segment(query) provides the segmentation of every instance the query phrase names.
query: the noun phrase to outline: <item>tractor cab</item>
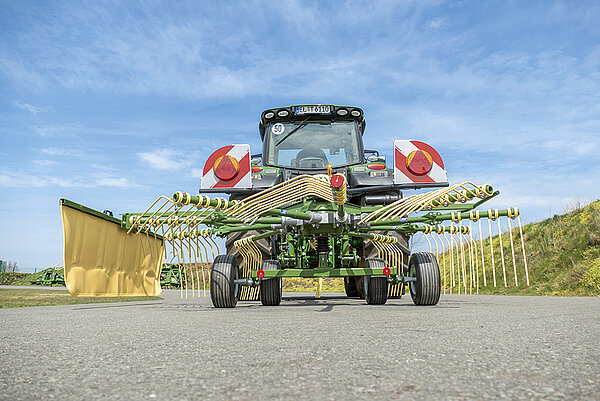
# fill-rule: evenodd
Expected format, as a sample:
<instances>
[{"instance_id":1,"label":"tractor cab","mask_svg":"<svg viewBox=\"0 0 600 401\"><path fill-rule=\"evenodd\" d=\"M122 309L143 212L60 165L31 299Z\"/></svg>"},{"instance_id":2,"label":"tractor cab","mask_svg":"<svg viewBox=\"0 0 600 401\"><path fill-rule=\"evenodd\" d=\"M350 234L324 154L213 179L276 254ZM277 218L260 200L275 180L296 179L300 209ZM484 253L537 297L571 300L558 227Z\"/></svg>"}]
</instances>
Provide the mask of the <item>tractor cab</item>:
<instances>
[{"instance_id":1,"label":"tractor cab","mask_svg":"<svg viewBox=\"0 0 600 401\"><path fill-rule=\"evenodd\" d=\"M262 114L259 128L263 142L263 148L262 159L263 165L288 169L307 170L302 173L314 174L318 170L326 170L328 165L334 168L345 167L361 164L365 162L362 135L365 126L362 109L327 105L313 105L311 106L292 106L284 108L266 110Z\"/></svg>"}]
</instances>

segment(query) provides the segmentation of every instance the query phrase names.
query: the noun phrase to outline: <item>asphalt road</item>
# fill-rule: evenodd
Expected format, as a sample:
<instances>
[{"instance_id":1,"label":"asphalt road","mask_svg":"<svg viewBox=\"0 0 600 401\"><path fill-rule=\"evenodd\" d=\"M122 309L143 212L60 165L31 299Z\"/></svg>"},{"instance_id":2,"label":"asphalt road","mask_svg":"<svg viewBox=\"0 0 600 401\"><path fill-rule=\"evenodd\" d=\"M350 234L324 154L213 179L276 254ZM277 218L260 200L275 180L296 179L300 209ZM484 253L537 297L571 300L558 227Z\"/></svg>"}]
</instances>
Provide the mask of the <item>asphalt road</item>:
<instances>
[{"instance_id":1,"label":"asphalt road","mask_svg":"<svg viewBox=\"0 0 600 401\"><path fill-rule=\"evenodd\" d=\"M383 399L570 399L587 400L600 399L600 298L469 296L444 296L437 307L415 307L409 297L390 301L384 306L368 306L362 301L328 293L318 301L310 294L286 294L280 307L263 307L258 303L240 303L234 310L212 309L209 297L180 299L178 291L166 291L164 301L132 304L106 304L0 309L0 399L164 400L187 399Z\"/></svg>"}]
</instances>

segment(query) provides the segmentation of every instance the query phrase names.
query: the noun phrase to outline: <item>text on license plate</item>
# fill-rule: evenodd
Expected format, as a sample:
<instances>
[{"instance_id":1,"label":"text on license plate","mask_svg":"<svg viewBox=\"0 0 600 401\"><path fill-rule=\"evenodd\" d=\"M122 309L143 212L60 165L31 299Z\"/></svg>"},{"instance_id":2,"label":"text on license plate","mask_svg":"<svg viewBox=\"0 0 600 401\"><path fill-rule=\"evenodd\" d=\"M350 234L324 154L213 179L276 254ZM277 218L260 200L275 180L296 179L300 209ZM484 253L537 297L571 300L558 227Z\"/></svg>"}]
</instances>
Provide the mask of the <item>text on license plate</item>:
<instances>
[{"instance_id":1,"label":"text on license plate","mask_svg":"<svg viewBox=\"0 0 600 401\"><path fill-rule=\"evenodd\" d=\"M296 106L295 113L296 114L330 114L331 110L329 105L311 105L309 106Z\"/></svg>"}]
</instances>

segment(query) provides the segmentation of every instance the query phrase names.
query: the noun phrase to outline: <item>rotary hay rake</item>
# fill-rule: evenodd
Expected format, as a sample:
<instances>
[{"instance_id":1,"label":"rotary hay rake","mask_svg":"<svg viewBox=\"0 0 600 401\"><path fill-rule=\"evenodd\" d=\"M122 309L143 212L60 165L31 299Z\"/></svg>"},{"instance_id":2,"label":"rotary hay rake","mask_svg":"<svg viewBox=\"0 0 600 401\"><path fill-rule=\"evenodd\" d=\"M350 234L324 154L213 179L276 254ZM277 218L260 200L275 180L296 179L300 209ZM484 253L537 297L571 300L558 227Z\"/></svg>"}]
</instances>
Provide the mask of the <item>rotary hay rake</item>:
<instances>
[{"instance_id":1,"label":"rotary hay rake","mask_svg":"<svg viewBox=\"0 0 600 401\"><path fill-rule=\"evenodd\" d=\"M382 207L361 207L347 203L345 176L336 175L299 176L240 201L183 192L177 192L171 197L161 196L143 212L125 214L119 223L127 238L139 237L143 249L153 241L160 242L160 257L154 252L154 257L161 261L169 257L177 263L172 266L180 269L182 297L199 297L209 287L210 265L222 264L223 255L216 239L235 232L263 231L235 242L242 259L241 265L225 288L213 288L222 284L213 275L211 293L215 306L230 306L238 300L262 300L264 304L279 304L282 277L358 277L385 283L386 295L382 294L377 284L368 283L379 292L369 297L368 285L363 295L369 303L384 303L386 298L403 295L405 284L410 284L413 299L417 298L419 290L428 292L428 288L419 288L418 282L425 280L421 276L428 273L406 256L397 238L388 234L394 231L408 236L418 233L425 234L431 252L441 255L442 263L437 278L444 293L470 293L490 284L497 285L500 264L504 287L509 283L502 236L494 242L491 222L496 221L500 231L500 219L517 220L518 235L509 229L514 285L519 285L518 269L523 268L526 285L530 285L520 217L518 208L492 209L482 212L474 209L498 194L490 185L478 185L468 182L407 197ZM260 239L277 237L281 249L293 247L295 252L285 252L278 258L292 268L268 268L256 243ZM357 251L357 243L367 240L376 248L379 261L362 260ZM514 236L519 238L522 257L517 265ZM434 294L420 304L436 304L440 294ZM494 244L499 242L501 255L500 260L494 257ZM266 284L277 280L275 290L264 290ZM488 232L485 239L481 222L487 218ZM260 297L260 288L272 298L271 302ZM73 208L74 204L63 201L63 206ZM492 264L486 267L486 251ZM212 275L224 274L213 269ZM297 243L306 238L306 245ZM83 290L74 292L89 293Z\"/></svg>"}]
</instances>

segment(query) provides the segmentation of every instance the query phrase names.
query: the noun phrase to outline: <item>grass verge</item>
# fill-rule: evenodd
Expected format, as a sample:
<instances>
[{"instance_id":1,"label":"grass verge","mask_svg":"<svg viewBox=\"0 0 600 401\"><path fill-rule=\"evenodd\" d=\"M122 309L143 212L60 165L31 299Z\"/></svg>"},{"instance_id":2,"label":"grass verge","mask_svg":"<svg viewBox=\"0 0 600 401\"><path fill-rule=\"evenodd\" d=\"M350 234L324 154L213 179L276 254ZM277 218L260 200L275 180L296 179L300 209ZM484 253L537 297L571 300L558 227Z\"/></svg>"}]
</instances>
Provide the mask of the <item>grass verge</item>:
<instances>
[{"instance_id":1,"label":"grass verge","mask_svg":"<svg viewBox=\"0 0 600 401\"><path fill-rule=\"evenodd\" d=\"M316 292L317 289L318 279L304 278L283 278L283 291L292 292ZM345 292L343 278L324 278L323 281L322 292Z\"/></svg>"},{"instance_id":2,"label":"grass verge","mask_svg":"<svg viewBox=\"0 0 600 401\"><path fill-rule=\"evenodd\" d=\"M163 299L155 296L129 297L73 297L65 290L50 290L33 288L35 289L0 289L0 308L10 308L36 306L67 305L80 304L121 302L144 301L150 301Z\"/></svg>"}]
</instances>

